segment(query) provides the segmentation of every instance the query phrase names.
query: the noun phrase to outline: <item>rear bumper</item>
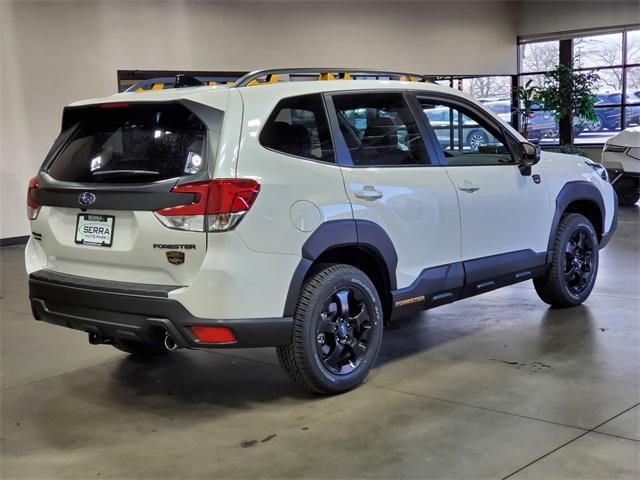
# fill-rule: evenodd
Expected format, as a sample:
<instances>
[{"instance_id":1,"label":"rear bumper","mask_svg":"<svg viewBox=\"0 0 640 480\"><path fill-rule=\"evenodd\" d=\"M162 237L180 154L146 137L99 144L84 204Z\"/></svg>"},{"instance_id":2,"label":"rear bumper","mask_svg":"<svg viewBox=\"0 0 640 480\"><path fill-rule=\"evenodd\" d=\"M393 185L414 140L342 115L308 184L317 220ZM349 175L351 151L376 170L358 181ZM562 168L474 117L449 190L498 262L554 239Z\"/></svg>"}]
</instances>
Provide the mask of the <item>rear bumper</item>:
<instances>
[{"instance_id":1,"label":"rear bumper","mask_svg":"<svg viewBox=\"0 0 640 480\"><path fill-rule=\"evenodd\" d=\"M195 317L180 302L168 298L168 292L179 286L157 286L104 281L40 270L29 275L29 294L33 315L38 320L96 334L105 339L118 339L148 342L161 340L167 332L180 348L236 348L278 346L290 343L292 332L292 318L275 318L212 319ZM217 326L230 328L238 341L231 344L209 344L198 341L189 328L191 326Z\"/></svg>"}]
</instances>

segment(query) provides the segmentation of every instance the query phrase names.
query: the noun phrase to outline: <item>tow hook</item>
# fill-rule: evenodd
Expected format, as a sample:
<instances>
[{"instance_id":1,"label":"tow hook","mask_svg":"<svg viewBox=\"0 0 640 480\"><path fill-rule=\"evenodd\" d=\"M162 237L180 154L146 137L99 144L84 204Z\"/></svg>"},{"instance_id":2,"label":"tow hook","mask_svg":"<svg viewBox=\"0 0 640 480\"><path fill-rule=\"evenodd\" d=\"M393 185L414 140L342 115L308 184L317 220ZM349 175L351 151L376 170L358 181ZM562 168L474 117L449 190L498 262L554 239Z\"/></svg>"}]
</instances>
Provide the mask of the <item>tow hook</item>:
<instances>
[{"instance_id":1,"label":"tow hook","mask_svg":"<svg viewBox=\"0 0 640 480\"><path fill-rule=\"evenodd\" d=\"M165 348L169 351L173 351L177 349L178 347L177 343L174 340L168 333L166 333L164 339L164 344Z\"/></svg>"}]
</instances>

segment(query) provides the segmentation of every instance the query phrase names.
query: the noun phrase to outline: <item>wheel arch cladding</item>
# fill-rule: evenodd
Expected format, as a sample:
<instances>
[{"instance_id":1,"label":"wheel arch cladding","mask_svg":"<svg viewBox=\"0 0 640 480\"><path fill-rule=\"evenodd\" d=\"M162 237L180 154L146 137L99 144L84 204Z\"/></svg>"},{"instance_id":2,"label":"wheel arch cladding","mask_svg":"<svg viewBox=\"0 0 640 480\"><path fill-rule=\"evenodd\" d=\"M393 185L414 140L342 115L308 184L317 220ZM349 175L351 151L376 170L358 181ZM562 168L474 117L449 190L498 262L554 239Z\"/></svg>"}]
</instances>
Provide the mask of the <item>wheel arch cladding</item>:
<instances>
[{"instance_id":1,"label":"wheel arch cladding","mask_svg":"<svg viewBox=\"0 0 640 480\"><path fill-rule=\"evenodd\" d=\"M302 247L302 258L293 275L285 303L284 316L293 316L299 293L303 283L314 266L323 263L346 263L361 269L369 276L376 287L383 303L385 310L390 307L390 292L396 288L397 253L390 238L380 226L371 221L346 219L329 221L320 225L305 242Z\"/></svg>"},{"instance_id":2,"label":"wheel arch cladding","mask_svg":"<svg viewBox=\"0 0 640 480\"><path fill-rule=\"evenodd\" d=\"M605 223L605 207L602 195L598 188L588 181L574 181L566 184L559 193L556 199L556 210L553 221L548 244L548 251L551 251L558 227L562 217L566 212L583 214L592 224L598 236L598 240L601 240L604 233Z\"/></svg>"}]
</instances>

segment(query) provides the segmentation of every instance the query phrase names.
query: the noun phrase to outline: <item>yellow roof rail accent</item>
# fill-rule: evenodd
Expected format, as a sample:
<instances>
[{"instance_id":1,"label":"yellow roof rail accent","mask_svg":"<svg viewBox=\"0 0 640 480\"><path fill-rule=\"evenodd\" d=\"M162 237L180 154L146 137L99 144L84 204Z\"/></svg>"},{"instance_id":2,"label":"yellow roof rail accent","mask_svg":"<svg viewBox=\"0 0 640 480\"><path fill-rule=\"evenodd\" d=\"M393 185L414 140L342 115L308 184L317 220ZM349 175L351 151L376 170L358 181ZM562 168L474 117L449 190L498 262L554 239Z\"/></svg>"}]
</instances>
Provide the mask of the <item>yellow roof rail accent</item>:
<instances>
[{"instance_id":1,"label":"yellow roof rail accent","mask_svg":"<svg viewBox=\"0 0 640 480\"><path fill-rule=\"evenodd\" d=\"M419 82L421 81L420 77L411 75L408 75L401 77L402 82L403 81L415 82Z\"/></svg>"},{"instance_id":2,"label":"yellow roof rail accent","mask_svg":"<svg viewBox=\"0 0 640 480\"><path fill-rule=\"evenodd\" d=\"M279 76L276 74L269 74L268 76L267 74L265 81L260 81L257 79L252 80L245 86L254 86L259 85L274 84L279 82ZM231 82L229 83L233 83L235 82Z\"/></svg>"},{"instance_id":3,"label":"yellow roof rail accent","mask_svg":"<svg viewBox=\"0 0 640 480\"><path fill-rule=\"evenodd\" d=\"M351 74L348 72L338 72L337 74L332 72L321 72L319 75L318 80L324 81L329 80L351 80L352 78Z\"/></svg>"},{"instance_id":4,"label":"yellow roof rail accent","mask_svg":"<svg viewBox=\"0 0 640 480\"><path fill-rule=\"evenodd\" d=\"M335 80L336 78L334 74L330 72L321 72L318 78L319 80L324 81L331 80Z\"/></svg>"},{"instance_id":5,"label":"yellow roof rail accent","mask_svg":"<svg viewBox=\"0 0 640 480\"><path fill-rule=\"evenodd\" d=\"M159 90L163 90L164 88L164 83L154 83L151 89L151 90L155 91Z\"/></svg>"}]
</instances>

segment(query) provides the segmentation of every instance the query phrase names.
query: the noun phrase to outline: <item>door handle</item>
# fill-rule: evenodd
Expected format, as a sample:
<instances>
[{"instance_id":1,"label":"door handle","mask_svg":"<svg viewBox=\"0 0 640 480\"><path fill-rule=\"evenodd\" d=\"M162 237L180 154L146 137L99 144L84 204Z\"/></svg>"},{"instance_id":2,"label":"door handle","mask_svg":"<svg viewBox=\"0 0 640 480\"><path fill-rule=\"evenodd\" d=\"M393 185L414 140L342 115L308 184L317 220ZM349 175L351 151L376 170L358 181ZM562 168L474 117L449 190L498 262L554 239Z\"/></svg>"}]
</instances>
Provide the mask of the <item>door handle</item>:
<instances>
[{"instance_id":1,"label":"door handle","mask_svg":"<svg viewBox=\"0 0 640 480\"><path fill-rule=\"evenodd\" d=\"M383 192L378 190L372 185L366 185L360 190L354 191L354 194L357 198L369 201L373 201L383 197Z\"/></svg>"},{"instance_id":2,"label":"door handle","mask_svg":"<svg viewBox=\"0 0 640 480\"><path fill-rule=\"evenodd\" d=\"M458 188L463 191L470 193L474 193L480 189L480 187L473 183L469 181L464 181L464 182L458 185Z\"/></svg>"}]
</instances>

